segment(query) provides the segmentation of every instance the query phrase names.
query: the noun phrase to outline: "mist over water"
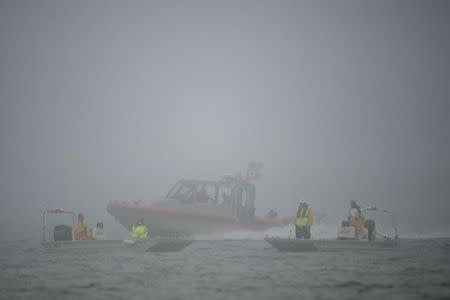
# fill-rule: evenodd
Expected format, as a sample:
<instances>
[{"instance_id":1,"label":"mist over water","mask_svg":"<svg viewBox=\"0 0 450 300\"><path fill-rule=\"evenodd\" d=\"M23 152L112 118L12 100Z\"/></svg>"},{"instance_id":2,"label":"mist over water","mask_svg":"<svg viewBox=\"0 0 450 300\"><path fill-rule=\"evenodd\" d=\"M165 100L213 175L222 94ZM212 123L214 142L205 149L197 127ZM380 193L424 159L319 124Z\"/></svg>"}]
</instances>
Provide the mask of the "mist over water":
<instances>
[{"instance_id":1,"label":"mist over water","mask_svg":"<svg viewBox=\"0 0 450 300\"><path fill-rule=\"evenodd\" d=\"M257 214L264 215L272 208L284 216L292 215L299 200L309 201L314 208L339 220L346 214L350 198L393 211L399 216L399 227L426 232L444 232L449 226L450 143L448 109L449 87L445 79L449 77L449 11L447 2L398 2L356 3L352 1L318 3L314 1L273 3L193 1L189 3L134 2L127 4L110 0L107 4L36 1L2 1L0 13L0 45L2 70L0 74L0 163L1 237L8 240L18 224L26 222L24 231L36 234L34 225L44 209L60 207L83 212L92 220L102 219L110 229L116 223L104 212L108 201L151 201L166 194L172 185L181 178L217 179L227 172L244 171L249 161L264 161L263 177L257 185Z\"/></svg>"},{"instance_id":2,"label":"mist over water","mask_svg":"<svg viewBox=\"0 0 450 300\"><path fill-rule=\"evenodd\" d=\"M188 289L192 298L253 298L270 285L280 299L292 297L300 286L312 293L305 296L357 298L366 290L370 298L411 295L413 286L419 298L448 297L447 239L426 239L450 237L450 84L450 4L446 1L144 1L96 1L0 0L0 263L2 267L0 295L57 298L69 290L68 299L87 295L79 293L80 285L71 285L72 275L84 282L80 286L118 298L127 297L113 288L120 282L129 282L124 291L132 294L141 278L170 266L181 276L172 278L179 287ZM220 179L225 173L245 172L250 161L264 162L262 178L256 182L256 215L263 216L273 209L282 217L293 216L300 201L307 201L323 219L313 225L312 234L315 239L335 239L338 225L347 215L351 198L359 201L362 207L373 206L392 211L397 217L400 238L414 238L393 254L344 256L335 266L338 255L325 256L329 264L324 271L320 255L302 265L303 255L282 256L262 241L265 236L294 237L293 225L257 232L230 232L220 235L196 236L200 243L184 257L107 255L118 272L107 278L112 269L96 261L103 255L95 252L77 267L80 256L68 254L59 257L45 254L41 248L43 210L59 208L85 214L89 228L102 221L108 238L125 239L130 234L105 211L109 201L152 202L162 199L179 179ZM311 269L314 276L300 283L296 274ZM145 298L147 289L140 284L133 296ZM378 273L396 277L393 283L381 280ZM253 279L248 283L235 274L243 273ZM360 274L361 263L374 272ZM67 260L76 272L65 274ZM224 284L212 289L211 277ZM190 273L201 274L191 285ZM87 268L93 272L88 279L83 277ZM181 267L192 254L193 262ZM176 290L167 297L184 295ZM239 244L234 240L246 240L249 244ZM409 253L411 258L402 257L400 252ZM213 262L219 253L223 259ZM154 268L145 263L161 264ZM265 264L275 260L275 267ZM246 263L241 260L254 254ZM282 275L272 274L273 268ZM427 251L435 257L423 255Z\"/></svg>"}]
</instances>

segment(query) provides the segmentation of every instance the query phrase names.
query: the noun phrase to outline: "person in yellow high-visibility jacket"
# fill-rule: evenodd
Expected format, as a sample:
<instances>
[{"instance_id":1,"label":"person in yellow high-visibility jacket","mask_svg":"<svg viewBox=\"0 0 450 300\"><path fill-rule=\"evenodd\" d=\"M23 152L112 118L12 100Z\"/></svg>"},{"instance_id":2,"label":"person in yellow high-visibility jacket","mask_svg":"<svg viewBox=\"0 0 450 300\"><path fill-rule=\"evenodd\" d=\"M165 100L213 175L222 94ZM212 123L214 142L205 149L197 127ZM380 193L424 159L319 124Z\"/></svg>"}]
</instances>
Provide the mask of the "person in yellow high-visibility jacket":
<instances>
[{"instance_id":1,"label":"person in yellow high-visibility jacket","mask_svg":"<svg viewBox=\"0 0 450 300\"><path fill-rule=\"evenodd\" d=\"M142 218L141 218L136 225L133 226L131 232L131 236L134 238L141 239L145 239L148 237L148 233L149 233L148 229L144 223L144 219Z\"/></svg>"},{"instance_id":2,"label":"person in yellow high-visibility jacket","mask_svg":"<svg viewBox=\"0 0 450 300\"><path fill-rule=\"evenodd\" d=\"M296 236L297 239L310 239L311 237L311 233L310 231L313 224L313 215L311 206L310 206L305 202L301 202L299 205L296 216L295 220Z\"/></svg>"}]
</instances>

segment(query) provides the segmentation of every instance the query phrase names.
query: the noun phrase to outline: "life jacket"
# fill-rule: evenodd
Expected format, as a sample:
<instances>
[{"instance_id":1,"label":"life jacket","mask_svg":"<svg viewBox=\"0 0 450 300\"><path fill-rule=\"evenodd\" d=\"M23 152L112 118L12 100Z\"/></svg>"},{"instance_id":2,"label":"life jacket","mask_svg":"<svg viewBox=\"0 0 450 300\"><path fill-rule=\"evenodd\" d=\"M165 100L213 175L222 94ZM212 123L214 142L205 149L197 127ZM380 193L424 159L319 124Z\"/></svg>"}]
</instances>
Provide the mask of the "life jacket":
<instances>
[{"instance_id":1,"label":"life jacket","mask_svg":"<svg viewBox=\"0 0 450 300\"><path fill-rule=\"evenodd\" d=\"M308 205L306 209L302 208L301 207L300 215L299 213L295 220L295 225L299 226L300 227L306 227L308 224L308 216L310 215L311 211L311 206Z\"/></svg>"},{"instance_id":2,"label":"life jacket","mask_svg":"<svg viewBox=\"0 0 450 300\"><path fill-rule=\"evenodd\" d=\"M132 237L142 239L144 239L148 237L148 231L147 227L143 224L138 224L140 225L133 225L131 233Z\"/></svg>"}]
</instances>

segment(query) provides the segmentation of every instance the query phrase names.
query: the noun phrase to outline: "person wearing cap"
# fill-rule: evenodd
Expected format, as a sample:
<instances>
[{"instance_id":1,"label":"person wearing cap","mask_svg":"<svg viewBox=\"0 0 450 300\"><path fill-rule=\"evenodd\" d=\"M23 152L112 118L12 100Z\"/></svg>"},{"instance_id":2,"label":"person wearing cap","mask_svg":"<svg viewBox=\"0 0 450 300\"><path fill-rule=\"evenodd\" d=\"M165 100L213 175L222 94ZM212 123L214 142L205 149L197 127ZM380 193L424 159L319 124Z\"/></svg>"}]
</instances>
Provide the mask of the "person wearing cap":
<instances>
[{"instance_id":1,"label":"person wearing cap","mask_svg":"<svg viewBox=\"0 0 450 300\"><path fill-rule=\"evenodd\" d=\"M296 216L295 220L296 236L297 239L309 239L311 238L311 234L310 230L313 223L313 215L311 206L310 206L305 202L301 202L298 207Z\"/></svg>"},{"instance_id":2,"label":"person wearing cap","mask_svg":"<svg viewBox=\"0 0 450 300\"><path fill-rule=\"evenodd\" d=\"M146 239L148 236L148 229L144 223L144 219L142 218L141 218L136 225L133 226L131 231L131 235L133 238L142 239Z\"/></svg>"}]
</instances>

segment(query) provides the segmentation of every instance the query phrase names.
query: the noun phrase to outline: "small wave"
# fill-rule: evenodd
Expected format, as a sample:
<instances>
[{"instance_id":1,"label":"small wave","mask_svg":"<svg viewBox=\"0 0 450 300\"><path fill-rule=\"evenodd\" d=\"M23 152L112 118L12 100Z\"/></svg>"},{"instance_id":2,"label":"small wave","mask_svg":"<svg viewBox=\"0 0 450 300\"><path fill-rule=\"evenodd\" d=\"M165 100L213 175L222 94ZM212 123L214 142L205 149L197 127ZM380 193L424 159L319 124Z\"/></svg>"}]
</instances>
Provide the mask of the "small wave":
<instances>
[{"instance_id":1,"label":"small wave","mask_svg":"<svg viewBox=\"0 0 450 300\"><path fill-rule=\"evenodd\" d=\"M109 286L111 287L106 287L105 290L108 291L113 292L117 292L121 291L121 288L117 286Z\"/></svg>"},{"instance_id":2,"label":"small wave","mask_svg":"<svg viewBox=\"0 0 450 300\"><path fill-rule=\"evenodd\" d=\"M93 288L97 286L98 285L94 282L89 282L91 283L88 283L84 285L81 285L73 286L78 289L79 288L84 289L89 288Z\"/></svg>"},{"instance_id":3,"label":"small wave","mask_svg":"<svg viewBox=\"0 0 450 300\"><path fill-rule=\"evenodd\" d=\"M346 281L335 285L335 287L342 288L355 288L361 291L366 291L372 289L390 289L394 287L392 284L386 284L374 283L366 284L362 282L353 280L349 280L351 281Z\"/></svg>"},{"instance_id":4,"label":"small wave","mask_svg":"<svg viewBox=\"0 0 450 300\"><path fill-rule=\"evenodd\" d=\"M335 287L344 288L348 288L361 287L365 286L364 284L358 281L356 281L350 280L352 281L347 281L340 283L336 284Z\"/></svg>"}]
</instances>

